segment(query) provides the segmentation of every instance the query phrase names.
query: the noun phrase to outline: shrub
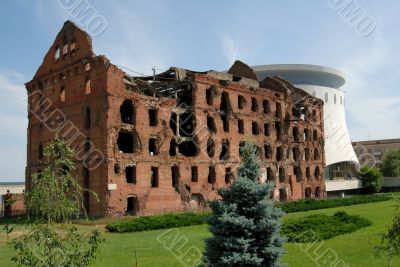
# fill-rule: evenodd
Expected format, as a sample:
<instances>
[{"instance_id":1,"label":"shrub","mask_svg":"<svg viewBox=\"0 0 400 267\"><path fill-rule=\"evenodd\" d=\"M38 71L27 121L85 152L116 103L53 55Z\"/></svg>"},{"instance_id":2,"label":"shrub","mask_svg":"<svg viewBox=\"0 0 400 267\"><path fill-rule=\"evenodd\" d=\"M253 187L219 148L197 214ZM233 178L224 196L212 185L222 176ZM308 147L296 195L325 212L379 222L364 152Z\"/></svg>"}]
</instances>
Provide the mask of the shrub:
<instances>
[{"instance_id":1,"label":"shrub","mask_svg":"<svg viewBox=\"0 0 400 267\"><path fill-rule=\"evenodd\" d=\"M289 242L296 242L300 243L317 241L329 239L342 234L350 233L364 227L370 226L372 223L368 219L355 215L349 215L342 211L338 211L332 217L324 214L316 214L294 219L290 219L284 222L281 234L286 236Z\"/></svg>"},{"instance_id":2,"label":"shrub","mask_svg":"<svg viewBox=\"0 0 400 267\"><path fill-rule=\"evenodd\" d=\"M383 175L380 171L380 170L374 167L363 166L360 170L358 174L359 174L360 179L362 182L364 187L368 189L370 192L375 193L380 191L382 187L383 183Z\"/></svg>"},{"instance_id":3,"label":"shrub","mask_svg":"<svg viewBox=\"0 0 400 267\"><path fill-rule=\"evenodd\" d=\"M368 203L384 201L390 200L392 198L390 194L378 194L374 195L368 195L356 196L345 198L338 198L323 200L307 199L294 202L279 203L278 205L284 212L289 213L304 211L321 209L352 205Z\"/></svg>"},{"instance_id":4,"label":"shrub","mask_svg":"<svg viewBox=\"0 0 400 267\"><path fill-rule=\"evenodd\" d=\"M181 227L195 225L205 224L207 219L210 215L210 213L180 213L176 214L170 214L151 216L139 217L132 219L128 219L112 222L114 223L110 223L105 227L111 232L117 232L121 233L126 232L137 232L149 230L163 229L177 227Z\"/></svg>"},{"instance_id":5,"label":"shrub","mask_svg":"<svg viewBox=\"0 0 400 267\"><path fill-rule=\"evenodd\" d=\"M400 175L400 151L392 151L390 152L385 154L385 157L381 165L381 169L385 177L399 177Z\"/></svg>"}]
</instances>

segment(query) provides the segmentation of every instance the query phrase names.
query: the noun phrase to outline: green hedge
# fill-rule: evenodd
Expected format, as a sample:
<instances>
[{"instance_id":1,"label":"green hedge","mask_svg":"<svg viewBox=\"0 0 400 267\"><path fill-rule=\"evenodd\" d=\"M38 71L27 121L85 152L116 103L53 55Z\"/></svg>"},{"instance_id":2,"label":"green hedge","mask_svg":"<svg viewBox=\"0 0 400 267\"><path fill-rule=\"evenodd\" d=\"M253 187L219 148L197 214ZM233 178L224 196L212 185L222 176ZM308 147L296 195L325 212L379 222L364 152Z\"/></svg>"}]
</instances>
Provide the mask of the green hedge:
<instances>
[{"instance_id":1,"label":"green hedge","mask_svg":"<svg viewBox=\"0 0 400 267\"><path fill-rule=\"evenodd\" d=\"M309 215L301 218L291 219L284 221L281 232L288 240L288 242L296 242L300 243L317 241L329 239L338 235L350 233L364 227L370 226L372 222L365 218L355 215L349 215L342 211L338 211L332 217L324 214L319 214Z\"/></svg>"},{"instance_id":2,"label":"green hedge","mask_svg":"<svg viewBox=\"0 0 400 267\"><path fill-rule=\"evenodd\" d=\"M181 227L195 225L205 224L207 219L211 215L208 211L207 213L186 213L170 214L151 216L133 218L118 220L107 224L106 228L111 232L117 232L121 233L126 232L137 232L149 230L164 229L176 227ZM294 202L278 203L277 206L287 213L302 211L321 209L352 205L373 202L391 200L391 194L380 194L376 195L357 196L346 198L341 198L325 200L302 200Z\"/></svg>"},{"instance_id":3,"label":"green hedge","mask_svg":"<svg viewBox=\"0 0 400 267\"><path fill-rule=\"evenodd\" d=\"M304 211L322 209L338 207L343 206L348 206L352 205L368 203L384 201L390 200L392 198L391 194L378 194L374 195L366 195L354 196L346 198L337 198L324 200L306 199L293 202L279 203L276 205L281 208L284 212L289 213Z\"/></svg>"},{"instance_id":4,"label":"green hedge","mask_svg":"<svg viewBox=\"0 0 400 267\"><path fill-rule=\"evenodd\" d=\"M205 224L207 219L210 215L210 213L180 213L176 214L168 214L152 216L139 217L132 219L124 219L110 223L105 227L111 232L117 232L121 233L126 232L138 232L148 230L164 229L177 227L181 227L195 225Z\"/></svg>"}]
</instances>

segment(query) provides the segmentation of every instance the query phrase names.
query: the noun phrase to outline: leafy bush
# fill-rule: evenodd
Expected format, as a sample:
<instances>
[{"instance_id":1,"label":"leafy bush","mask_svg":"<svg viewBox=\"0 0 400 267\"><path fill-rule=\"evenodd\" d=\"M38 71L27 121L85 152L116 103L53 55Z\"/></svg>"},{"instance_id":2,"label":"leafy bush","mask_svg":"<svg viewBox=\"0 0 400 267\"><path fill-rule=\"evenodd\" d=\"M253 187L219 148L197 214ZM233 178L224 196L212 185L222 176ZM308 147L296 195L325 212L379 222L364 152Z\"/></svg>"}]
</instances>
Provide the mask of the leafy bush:
<instances>
[{"instance_id":1,"label":"leafy bush","mask_svg":"<svg viewBox=\"0 0 400 267\"><path fill-rule=\"evenodd\" d=\"M370 226L372 223L368 219L355 215L349 215L342 211L338 211L332 217L324 214L316 214L294 219L290 219L284 222L281 233L286 236L289 242L296 242L300 243L317 241L329 239L342 234L350 233L364 227Z\"/></svg>"},{"instance_id":2,"label":"leafy bush","mask_svg":"<svg viewBox=\"0 0 400 267\"><path fill-rule=\"evenodd\" d=\"M307 199L294 202L279 203L277 206L287 213L291 213L295 212L313 210L345 206L368 203L384 201L390 200L392 198L390 194L378 194L374 195L368 195L356 196L345 198L338 198L323 200Z\"/></svg>"},{"instance_id":3,"label":"leafy bush","mask_svg":"<svg viewBox=\"0 0 400 267\"><path fill-rule=\"evenodd\" d=\"M181 213L177 214L170 214L151 216L142 217L138 217L133 219L129 219L117 221L108 224L106 227L110 232L117 232L121 233L126 232L137 232L149 230L163 229L177 227L181 227L195 225L205 224L207 219L210 215L210 213Z\"/></svg>"},{"instance_id":4,"label":"leafy bush","mask_svg":"<svg viewBox=\"0 0 400 267\"><path fill-rule=\"evenodd\" d=\"M385 157L381 165L381 169L385 177L399 177L400 175L400 151L392 151L390 152L385 154Z\"/></svg>"},{"instance_id":5,"label":"leafy bush","mask_svg":"<svg viewBox=\"0 0 400 267\"><path fill-rule=\"evenodd\" d=\"M180 227L203 224L207 223L207 218L211 215L208 211L207 213L186 213L170 214L151 216L124 219L108 223L106 227L110 232L117 232L121 233L126 232L137 232L149 230L164 229L176 227ZM287 213L337 207L390 200L392 198L390 194L379 194L375 195L356 196L347 198L340 198L324 200L318 200L310 199L293 202L281 203L277 204L277 206Z\"/></svg>"},{"instance_id":6,"label":"leafy bush","mask_svg":"<svg viewBox=\"0 0 400 267\"><path fill-rule=\"evenodd\" d=\"M373 193L380 192L383 184L383 175L379 169L374 167L373 167L366 166L362 167L358 173L359 177L362 182L363 186Z\"/></svg>"}]
</instances>

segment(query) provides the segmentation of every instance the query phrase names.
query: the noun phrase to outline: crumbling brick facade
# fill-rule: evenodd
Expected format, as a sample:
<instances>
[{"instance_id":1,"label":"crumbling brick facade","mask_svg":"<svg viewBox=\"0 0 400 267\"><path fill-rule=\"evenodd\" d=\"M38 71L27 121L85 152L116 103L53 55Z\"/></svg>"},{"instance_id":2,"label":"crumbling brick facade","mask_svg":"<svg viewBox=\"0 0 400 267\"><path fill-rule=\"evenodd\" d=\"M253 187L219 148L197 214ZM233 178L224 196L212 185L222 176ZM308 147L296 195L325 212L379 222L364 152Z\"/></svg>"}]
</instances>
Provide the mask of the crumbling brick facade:
<instances>
[{"instance_id":1,"label":"crumbling brick facade","mask_svg":"<svg viewBox=\"0 0 400 267\"><path fill-rule=\"evenodd\" d=\"M114 65L104 56L95 56L92 50L90 37L67 20L31 82L27 82L29 115L28 138L28 163L26 175L27 190L31 186L30 179L32 174L42 170L43 148L56 134L61 137L77 151L75 175L84 187L97 193L99 201L89 195L85 195L86 206L91 214L109 215L124 214L153 214L166 212L205 209L207 200L218 198L217 189L229 185L236 175L241 144L248 138L259 146L260 157L263 161L263 173L260 178L261 182L273 182L277 184L272 197L278 201L286 201L304 198L325 198L325 187L323 178L324 154L324 142L322 106L323 102L298 89L280 77L269 77L259 82L255 73L245 64L237 61L227 73L211 71L197 72L172 67L165 72L151 77L132 77Z\"/></svg>"}]
</instances>

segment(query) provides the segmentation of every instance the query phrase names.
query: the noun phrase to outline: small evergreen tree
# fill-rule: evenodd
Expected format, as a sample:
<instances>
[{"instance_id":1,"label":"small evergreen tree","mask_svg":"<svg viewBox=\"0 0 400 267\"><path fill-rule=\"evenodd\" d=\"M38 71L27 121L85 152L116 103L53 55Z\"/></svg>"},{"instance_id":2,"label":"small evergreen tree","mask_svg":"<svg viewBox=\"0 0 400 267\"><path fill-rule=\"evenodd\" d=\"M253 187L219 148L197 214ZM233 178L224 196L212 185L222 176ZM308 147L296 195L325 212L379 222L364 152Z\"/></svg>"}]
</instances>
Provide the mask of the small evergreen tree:
<instances>
[{"instance_id":1,"label":"small evergreen tree","mask_svg":"<svg viewBox=\"0 0 400 267\"><path fill-rule=\"evenodd\" d=\"M241 149L241 163L238 169L238 177L233 183L230 188L224 188L218 191L222 199L211 202L210 205L213 213L208 222L210 231L214 235L206 241L205 261L212 266L262 266L264 267L279 266L279 260L283 253L282 245L283 241L279 233L281 226L281 218L283 213L280 209L275 207L273 202L270 198L273 188L273 184L259 184L261 161L258 157L257 146L249 141L246 141L245 145Z\"/></svg>"},{"instance_id":2,"label":"small evergreen tree","mask_svg":"<svg viewBox=\"0 0 400 267\"><path fill-rule=\"evenodd\" d=\"M400 175L400 151L393 151L386 154L384 159L381 165L381 169L385 177L399 177Z\"/></svg>"},{"instance_id":3,"label":"small evergreen tree","mask_svg":"<svg viewBox=\"0 0 400 267\"><path fill-rule=\"evenodd\" d=\"M360 170L358 174L363 185L368 190L372 193L375 193L380 191L382 187L383 183L383 175L380 171L380 170L374 167L363 166Z\"/></svg>"}]
</instances>

